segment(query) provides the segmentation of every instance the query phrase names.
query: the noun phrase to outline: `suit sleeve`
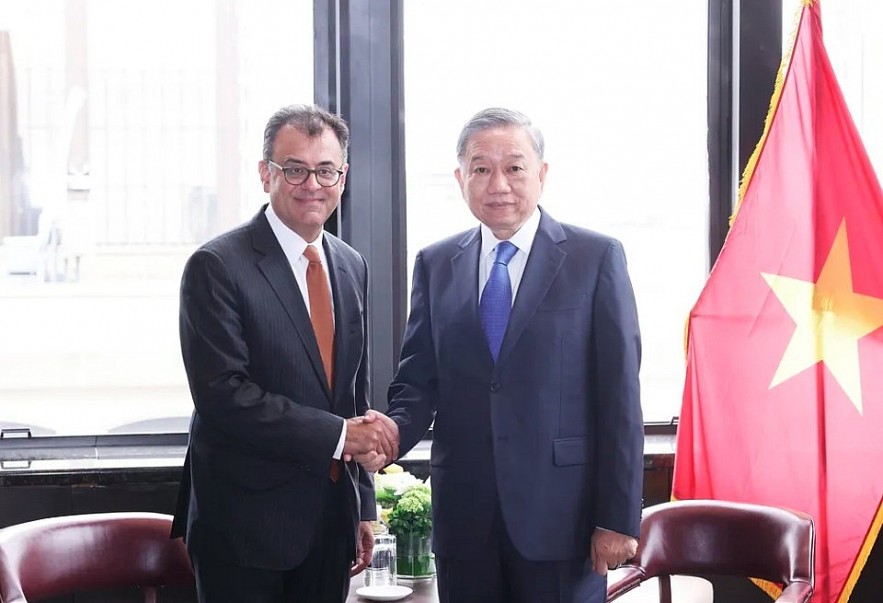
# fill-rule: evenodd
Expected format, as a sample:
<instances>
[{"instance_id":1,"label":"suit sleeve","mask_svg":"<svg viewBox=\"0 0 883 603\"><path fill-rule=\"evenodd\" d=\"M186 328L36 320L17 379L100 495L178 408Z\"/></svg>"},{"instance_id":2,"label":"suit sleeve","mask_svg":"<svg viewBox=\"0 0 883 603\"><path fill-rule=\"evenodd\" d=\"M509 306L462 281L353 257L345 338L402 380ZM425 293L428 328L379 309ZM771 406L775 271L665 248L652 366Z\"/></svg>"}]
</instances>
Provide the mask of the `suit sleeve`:
<instances>
[{"instance_id":1,"label":"suit sleeve","mask_svg":"<svg viewBox=\"0 0 883 603\"><path fill-rule=\"evenodd\" d=\"M400 454L404 455L420 441L432 423L435 416L438 394L437 362L432 334L430 296L422 251L415 259L411 297L411 308L404 337L398 369L388 391L389 408L387 414L398 424L400 435Z\"/></svg>"},{"instance_id":2,"label":"suit sleeve","mask_svg":"<svg viewBox=\"0 0 883 603\"><path fill-rule=\"evenodd\" d=\"M180 333L183 358L195 407L201 421L224 436L228 444L237 444L243 453L283 459L302 469L326 475L341 432L342 418L319 409L297 403L284 396L265 390L251 378L249 347L244 331L242 302L235 282L221 258L209 250L197 250L187 263L182 280L180 307Z\"/></svg>"},{"instance_id":3,"label":"suit sleeve","mask_svg":"<svg viewBox=\"0 0 883 603\"><path fill-rule=\"evenodd\" d=\"M590 367L597 390L598 412L597 417L598 465L596 473L598 481L592 489L597 498L594 502L596 525L624 534L639 536L642 501L644 432L640 396L639 374L641 346L635 298L627 271L625 257L621 244L615 240L609 247L602 263L597 290L593 305L593 348L594 367Z\"/></svg>"}]
</instances>

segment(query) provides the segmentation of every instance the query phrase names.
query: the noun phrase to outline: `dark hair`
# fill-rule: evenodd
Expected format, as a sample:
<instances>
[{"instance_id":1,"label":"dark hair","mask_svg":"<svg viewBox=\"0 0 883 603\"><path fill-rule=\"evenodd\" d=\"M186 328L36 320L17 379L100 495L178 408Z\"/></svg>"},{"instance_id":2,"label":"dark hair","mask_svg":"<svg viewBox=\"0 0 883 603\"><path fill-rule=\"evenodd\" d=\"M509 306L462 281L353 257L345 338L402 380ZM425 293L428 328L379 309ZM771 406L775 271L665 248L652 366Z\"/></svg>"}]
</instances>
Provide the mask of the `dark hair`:
<instances>
[{"instance_id":1,"label":"dark hair","mask_svg":"<svg viewBox=\"0 0 883 603\"><path fill-rule=\"evenodd\" d=\"M541 131L535 127L527 116L517 111L503 108L487 108L477 113L466 123L459 136L457 144L457 161L462 161L465 156L466 146L470 138L477 132L493 128L514 127L522 127L527 133L540 160L544 158L544 140Z\"/></svg>"},{"instance_id":2,"label":"dark hair","mask_svg":"<svg viewBox=\"0 0 883 603\"><path fill-rule=\"evenodd\" d=\"M340 144L343 154L343 162L347 162L348 152L349 128L341 117L315 105L293 104L281 108L274 113L268 121L264 131L263 154L263 159L267 161L272 158L273 145L279 130L284 126L291 126L311 137L320 137L326 128L332 131Z\"/></svg>"}]
</instances>

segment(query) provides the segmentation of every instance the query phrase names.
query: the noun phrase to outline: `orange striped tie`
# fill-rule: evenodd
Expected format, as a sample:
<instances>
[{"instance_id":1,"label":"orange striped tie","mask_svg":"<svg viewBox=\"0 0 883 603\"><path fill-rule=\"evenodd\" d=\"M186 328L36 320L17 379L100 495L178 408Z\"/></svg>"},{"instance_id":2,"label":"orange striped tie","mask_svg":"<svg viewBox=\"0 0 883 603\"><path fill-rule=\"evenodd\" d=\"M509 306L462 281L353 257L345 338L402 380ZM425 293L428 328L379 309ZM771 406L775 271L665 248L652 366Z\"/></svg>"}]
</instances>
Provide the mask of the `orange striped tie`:
<instances>
[{"instance_id":1,"label":"orange striped tie","mask_svg":"<svg viewBox=\"0 0 883 603\"><path fill-rule=\"evenodd\" d=\"M308 245L303 253L309 262L306 274L311 320L328 382L330 388L332 388L333 380L333 353L334 327L330 291L326 274L317 249L312 245Z\"/></svg>"}]
</instances>

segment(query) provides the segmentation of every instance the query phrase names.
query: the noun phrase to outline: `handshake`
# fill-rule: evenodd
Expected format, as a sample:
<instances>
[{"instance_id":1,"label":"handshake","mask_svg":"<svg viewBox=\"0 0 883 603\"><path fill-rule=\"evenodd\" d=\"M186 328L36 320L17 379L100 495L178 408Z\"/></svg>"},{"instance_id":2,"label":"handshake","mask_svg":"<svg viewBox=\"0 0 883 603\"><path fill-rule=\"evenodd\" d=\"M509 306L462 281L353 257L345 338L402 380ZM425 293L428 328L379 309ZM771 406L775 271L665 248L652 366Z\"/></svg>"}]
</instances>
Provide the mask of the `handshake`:
<instances>
[{"instance_id":1,"label":"handshake","mask_svg":"<svg viewBox=\"0 0 883 603\"><path fill-rule=\"evenodd\" d=\"M359 463L369 472L375 472L398 459L399 439L399 433L397 424L387 416L375 410L368 410L364 416L356 417L347 419L347 428L343 451L343 461L354 460Z\"/></svg>"}]
</instances>

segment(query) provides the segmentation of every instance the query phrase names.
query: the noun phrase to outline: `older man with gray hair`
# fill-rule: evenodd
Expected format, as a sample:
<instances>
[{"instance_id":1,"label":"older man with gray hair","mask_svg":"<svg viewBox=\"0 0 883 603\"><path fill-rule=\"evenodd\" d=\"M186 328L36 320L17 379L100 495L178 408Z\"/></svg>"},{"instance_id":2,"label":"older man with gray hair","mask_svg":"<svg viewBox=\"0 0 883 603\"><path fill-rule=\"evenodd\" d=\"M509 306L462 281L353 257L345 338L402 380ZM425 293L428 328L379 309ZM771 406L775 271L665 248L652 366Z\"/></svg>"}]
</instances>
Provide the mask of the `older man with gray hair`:
<instances>
[{"instance_id":1,"label":"older man with gray hair","mask_svg":"<svg viewBox=\"0 0 883 603\"><path fill-rule=\"evenodd\" d=\"M434 421L431 472L433 503L433 546L436 556L440 597L443 603L561 603L606 601L606 572L635 554L640 524L643 462L643 429L639 390L640 339L635 301L621 243L607 236L556 221L538 205L548 172L542 134L524 114L494 107L477 113L464 127L458 141L456 178L466 202L480 225L420 250L414 264L411 307L398 370L390 387L388 416L381 419L390 431L398 433L402 453L414 446Z\"/></svg>"}]
</instances>

